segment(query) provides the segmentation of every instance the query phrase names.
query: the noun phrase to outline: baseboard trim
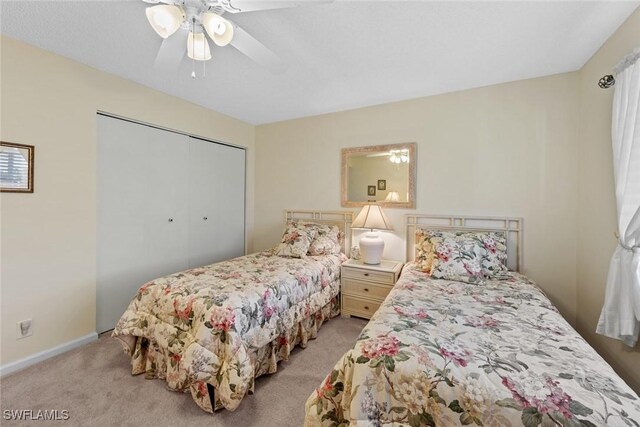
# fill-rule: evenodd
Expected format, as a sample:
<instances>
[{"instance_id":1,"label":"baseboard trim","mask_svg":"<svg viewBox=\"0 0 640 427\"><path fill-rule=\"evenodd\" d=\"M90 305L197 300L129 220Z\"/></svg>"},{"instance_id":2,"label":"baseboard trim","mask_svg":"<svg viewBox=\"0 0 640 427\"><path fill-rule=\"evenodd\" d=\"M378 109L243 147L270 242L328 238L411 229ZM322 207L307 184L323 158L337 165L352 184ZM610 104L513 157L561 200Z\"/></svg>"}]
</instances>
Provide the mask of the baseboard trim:
<instances>
[{"instance_id":1,"label":"baseboard trim","mask_svg":"<svg viewBox=\"0 0 640 427\"><path fill-rule=\"evenodd\" d=\"M98 339L98 334L94 332L87 335L46 350L16 361L0 366L0 377L10 374L28 367L45 360L74 349L95 341Z\"/></svg>"}]
</instances>

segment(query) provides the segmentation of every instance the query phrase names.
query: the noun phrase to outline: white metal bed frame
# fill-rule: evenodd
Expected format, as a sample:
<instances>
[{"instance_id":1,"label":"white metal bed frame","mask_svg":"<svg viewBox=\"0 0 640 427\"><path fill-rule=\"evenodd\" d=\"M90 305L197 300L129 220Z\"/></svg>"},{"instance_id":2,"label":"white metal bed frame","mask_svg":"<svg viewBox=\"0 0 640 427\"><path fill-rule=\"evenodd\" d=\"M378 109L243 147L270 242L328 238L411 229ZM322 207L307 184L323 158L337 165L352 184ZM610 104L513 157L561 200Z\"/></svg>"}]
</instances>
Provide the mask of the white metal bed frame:
<instances>
[{"instance_id":1,"label":"white metal bed frame","mask_svg":"<svg viewBox=\"0 0 640 427\"><path fill-rule=\"evenodd\" d=\"M349 211L327 211L305 210L285 210L285 227L289 222L297 220L331 225L336 225L343 232L344 236L341 247L343 253L348 254L348 250L351 246L351 224L353 220L353 212Z\"/></svg>"},{"instance_id":2,"label":"white metal bed frame","mask_svg":"<svg viewBox=\"0 0 640 427\"><path fill-rule=\"evenodd\" d=\"M523 247L522 243L523 225L523 218L515 217L495 217L447 215L412 214L406 214L406 261L413 261L415 257L415 233L418 228L425 229L451 231L463 231L494 232L502 234L505 238L507 243L507 267L513 271L522 272L523 266Z\"/></svg>"}]
</instances>

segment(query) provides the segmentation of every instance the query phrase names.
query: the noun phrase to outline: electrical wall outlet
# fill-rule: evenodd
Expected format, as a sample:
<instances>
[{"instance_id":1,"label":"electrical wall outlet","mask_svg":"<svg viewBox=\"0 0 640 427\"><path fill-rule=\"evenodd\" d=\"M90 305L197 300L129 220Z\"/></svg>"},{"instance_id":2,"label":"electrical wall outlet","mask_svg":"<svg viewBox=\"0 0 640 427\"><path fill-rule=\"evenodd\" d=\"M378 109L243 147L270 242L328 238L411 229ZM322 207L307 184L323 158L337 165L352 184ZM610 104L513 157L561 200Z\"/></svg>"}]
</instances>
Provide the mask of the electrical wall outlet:
<instances>
[{"instance_id":1,"label":"electrical wall outlet","mask_svg":"<svg viewBox=\"0 0 640 427\"><path fill-rule=\"evenodd\" d=\"M20 339L32 336L33 331L32 330L32 323L33 325L32 319L28 319L21 321L17 322L16 327L17 339Z\"/></svg>"}]
</instances>

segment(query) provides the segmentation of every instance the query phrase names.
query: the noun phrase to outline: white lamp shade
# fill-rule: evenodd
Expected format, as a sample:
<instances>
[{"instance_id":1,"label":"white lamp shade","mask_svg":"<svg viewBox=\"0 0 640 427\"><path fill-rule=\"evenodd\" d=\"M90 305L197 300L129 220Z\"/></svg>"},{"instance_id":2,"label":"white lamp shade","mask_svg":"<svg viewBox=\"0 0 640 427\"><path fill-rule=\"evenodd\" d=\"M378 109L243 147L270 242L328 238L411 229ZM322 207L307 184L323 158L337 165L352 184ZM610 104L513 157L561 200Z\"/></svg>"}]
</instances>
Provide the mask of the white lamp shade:
<instances>
[{"instance_id":1,"label":"white lamp shade","mask_svg":"<svg viewBox=\"0 0 640 427\"><path fill-rule=\"evenodd\" d=\"M157 5L155 6L146 8L146 15L149 22L152 27L159 36L165 39L175 33L180 27L185 18L183 11L180 7L173 5Z\"/></svg>"},{"instance_id":2,"label":"white lamp shade","mask_svg":"<svg viewBox=\"0 0 640 427\"><path fill-rule=\"evenodd\" d=\"M394 230L389 220L380 206L376 205L365 205L352 223L352 228L363 228L373 230Z\"/></svg>"},{"instance_id":3,"label":"white lamp shade","mask_svg":"<svg viewBox=\"0 0 640 427\"><path fill-rule=\"evenodd\" d=\"M233 38L234 32L233 26L229 21L214 13L209 12L202 14L202 23L208 34L217 46L225 46L230 43Z\"/></svg>"},{"instance_id":4,"label":"white lamp shade","mask_svg":"<svg viewBox=\"0 0 640 427\"><path fill-rule=\"evenodd\" d=\"M211 55L210 48L208 42L204 33L196 33L190 32L188 39L188 57L195 60L202 61L211 59Z\"/></svg>"},{"instance_id":5,"label":"white lamp shade","mask_svg":"<svg viewBox=\"0 0 640 427\"><path fill-rule=\"evenodd\" d=\"M398 192L394 191L390 191L387 196L386 195L385 201L394 202L398 202L400 201L400 197Z\"/></svg>"}]
</instances>

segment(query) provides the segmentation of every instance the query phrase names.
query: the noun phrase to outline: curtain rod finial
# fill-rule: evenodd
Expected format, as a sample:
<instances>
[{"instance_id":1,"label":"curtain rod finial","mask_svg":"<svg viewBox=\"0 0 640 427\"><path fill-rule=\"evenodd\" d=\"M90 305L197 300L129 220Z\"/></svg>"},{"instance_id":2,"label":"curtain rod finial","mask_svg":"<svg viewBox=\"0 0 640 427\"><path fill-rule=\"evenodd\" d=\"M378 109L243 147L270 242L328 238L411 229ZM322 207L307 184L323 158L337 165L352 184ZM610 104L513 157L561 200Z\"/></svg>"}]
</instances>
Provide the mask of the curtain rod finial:
<instances>
[{"instance_id":1,"label":"curtain rod finial","mask_svg":"<svg viewBox=\"0 0 640 427\"><path fill-rule=\"evenodd\" d=\"M605 89L609 88L615 84L615 79L613 75L604 75L598 82L598 86L603 89Z\"/></svg>"}]
</instances>

